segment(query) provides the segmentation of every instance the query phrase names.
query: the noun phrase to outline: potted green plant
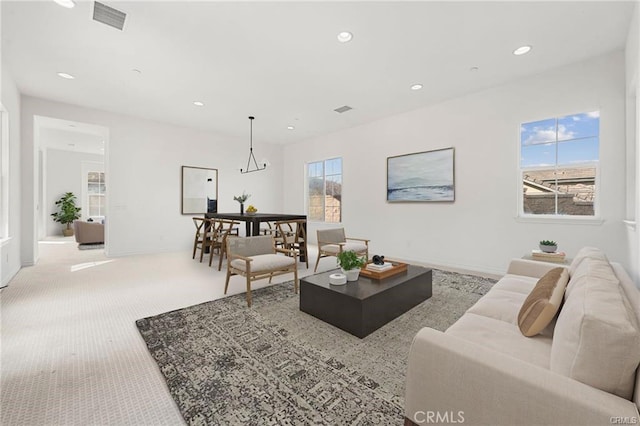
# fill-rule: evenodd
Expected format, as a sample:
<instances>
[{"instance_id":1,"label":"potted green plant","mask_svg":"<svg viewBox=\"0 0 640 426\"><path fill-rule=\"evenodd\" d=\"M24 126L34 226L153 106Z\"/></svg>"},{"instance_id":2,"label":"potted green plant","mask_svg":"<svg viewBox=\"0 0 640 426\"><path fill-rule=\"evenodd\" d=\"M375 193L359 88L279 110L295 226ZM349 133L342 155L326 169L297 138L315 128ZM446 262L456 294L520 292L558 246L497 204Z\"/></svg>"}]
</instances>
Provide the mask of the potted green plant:
<instances>
[{"instance_id":1,"label":"potted green plant","mask_svg":"<svg viewBox=\"0 0 640 426\"><path fill-rule=\"evenodd\" d=\"M355 251L349 250L338 253L337 258L338 265L342 268L342 272L347 276L347 281L357 281L361 268L367 263L367 259L363 256L359 258Z\"/></svg>"},{"instance_id":2,"label":"potted green plant","mask_svg":"<svg viewBox=\"0 0 640 426\"><path fill-rule=\"evenodd\" d=\"M546 253L553 253L557 251L557 244L555 241L551 240L543 240L539 242L539 246L540 250Z\"/></svg>"},{"instance_id":3,"label":"potted green plant","mask_svg":"<svg viewBox=\"0 0 640 426\"><path fill-rule=\"evenodd\" d=\"M67 227L63 229L63 236L72 236L74 232L70 225L75 221L80 218L80 213L81 208L76 206L76 196L71 192L66 192L59 200L55 202L56 207L58 211L51 214L55 222L59 222Z\"/></svg>"},{"instance_id":4,"label":"potted green plant","mask_svg":"<svg viewBox=\"0 0 640 426\"><path fill-rule=\"evenodd\" d=\"M238 196L234 196L234 200L239 202L240 204L240 214L244 214L244 204L246 201L251 195L249 194L247 194L243 191L242 195Z\"/></svg>"}]
</instances>

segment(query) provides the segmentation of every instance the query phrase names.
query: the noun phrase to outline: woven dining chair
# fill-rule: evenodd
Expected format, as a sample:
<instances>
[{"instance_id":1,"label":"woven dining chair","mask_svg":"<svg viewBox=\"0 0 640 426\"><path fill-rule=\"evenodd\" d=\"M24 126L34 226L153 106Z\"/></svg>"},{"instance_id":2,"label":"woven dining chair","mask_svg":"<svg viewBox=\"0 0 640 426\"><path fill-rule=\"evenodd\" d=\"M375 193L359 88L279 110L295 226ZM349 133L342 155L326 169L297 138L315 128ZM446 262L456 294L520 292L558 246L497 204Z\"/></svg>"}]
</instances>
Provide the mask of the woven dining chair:
<instances>
[{"instance_id":1,"label":"woven dining chair","mask_svg":"<svg viewBox=\"0 0 640 426\"><path fill-rule=\"evenodd\" d=\"M248 307L252 306L251 282L268 277L270 284L273 276L290 273L294 273L294 291L298 293L298 281L297 260L295 252L281 248L276 248L273 235L239 238L230 238L226 239L227 262L227 270L224 293L226 295L231 276L238 275L246 277L246 298ZM289 256L282 256L275 253L283 253Z\"/></svg>"},{"instance_id":2,"label":"woven dining chair","mask_svg":"<svg viewBox=\"0 0 640 426\"><path fill-rule=\"evenodd\" d=\"M309 268L307 248L306 227L306 219L299 219L297 220L288 220L275 222L275 226L277 231L275 240L277 245L281 245L285 250L292 250L296 252L296 256L300 258L304 257L307 269Z\"/></svg>"},{"instance_id":3,"label":"woven dining chair","mask_svg":"<svg viewBox=\"0 0 640 426\"><path fill-rule=\"evenodd\" d=\"M220 271L224 257L226 253L226 239L233 235L234 229L237 230L235 226L239 224L239 222L221 219L210 219L210 231L208 232L206 246L208 246L210 251L209 266L211 266L214 255L216 251L219 257L218 271Z\"/></svg>"},{"instance_id":4,"label":"woven dining chair","mask_svg":"<svg viewBox=\"0 0 640 426\"><path fill-rule=\"evenodd\" d=\"M194 217L192 219L196 229L194 241L192 259L195 259L197 249L201 249L200 256L200 262L202 262L205 249L204 245L205 246L207 239L208 226L204 226L208 224L209 220L205 218L199 217Z\"/></svg>"}]
</instances>

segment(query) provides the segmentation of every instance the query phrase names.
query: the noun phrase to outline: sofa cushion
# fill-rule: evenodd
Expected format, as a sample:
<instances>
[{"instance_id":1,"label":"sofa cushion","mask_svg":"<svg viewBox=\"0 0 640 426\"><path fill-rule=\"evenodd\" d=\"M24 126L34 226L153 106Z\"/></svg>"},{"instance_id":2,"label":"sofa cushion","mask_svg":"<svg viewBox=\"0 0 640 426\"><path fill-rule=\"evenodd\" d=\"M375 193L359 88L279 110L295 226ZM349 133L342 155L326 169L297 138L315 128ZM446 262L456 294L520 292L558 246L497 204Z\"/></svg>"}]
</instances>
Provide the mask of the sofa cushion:
<instances>
[{"instance_id":1,"label":"sofa cushion","mask_svg":"<svg viewBox=\"0 0 640 426\"><path fill-rule=\"evenodd\" d=\"M491 289L498 289L506 291L510 291L522 294L526 296L530 293L535 286L538 280L537 278L519 275L509 274L505 274Z\"/></svg>"},{"instance_id":2,"label":"sofa cushion","mask_svg":"<svg viewBox=\"0 0 640 426\"><path fill-rule=\"evenodd\" d=\"M552 342L550 337L538 335L532 338L527 338L522 335L517 325L497 319L471 313L466 313L448 329L445 333L502 353L539 366L548 369Z\"/></svg>"},{"instance_id":3,"label":"sofa cushion","mask_svg":"<svg viewBox=\"0 0 640 426\"><path fill-rule=\"evenodd\" d=\"M586 284L589 278L597 278L601 280L609 282L613 285L617 284L618 280L609 262L602 252L597 253L594 248L587 257L582 257L577 265L574 268L575 260L569 268L570 278L565 295L565 299L569 297L572 291L577 288Z\"/></svg>"},{"instance_id":4,"label":"sofa cushion","mask_svg":"<svg viewBox=\"0 0 640 426\"><path fill-rule=\"evenodd\" d=\"M640 333L637 319L627 298L618 282L612 282L611 277L586 274L565 298L565 302L556 322L552 347L550 365L551 370L594 387L627 399L632 397L636 370L640 361ZM602 272L601 258L583 259L580 267L590 268L593 262L598 272Z\"/></svg>"},{"instance_id":5,"label":"sofa cushion","mask_svg":"<svg viewBox=\"0 0 640 426\"><path fill-rule=\"evenodd\" d=\"M569 273L572 278L576 271L576 270L585 259L598 259L608 261L604 252L597 248L593 247L584 247L579 250L569 267Z\"/></svg>"},{"instance_id":6,"label":"sofa cushion","mask_svg":"<svg viewBox=\"0 0 640 426\"><path fill-rule=\"evenodd\" d=\"M496 319L517 326L517 318L518 312L525 300L526 294L493 288L470 308L466 312L474 314Z\"/></svg>"},{"instance_id":7,"label":"sofa cushion","mask_svg":"<svg viewBox=\"0 0 640 426\"><path fill-rule=\"evenodd\" d=\"M518 326L523 335L529 337L537 335L545 329L551 322L558 311L562 302L566 286L569 280L569 274L566 268L554 268L549 271L539 280L534 288L524 302L518 313Z\"/></svg>"}]
</instances>

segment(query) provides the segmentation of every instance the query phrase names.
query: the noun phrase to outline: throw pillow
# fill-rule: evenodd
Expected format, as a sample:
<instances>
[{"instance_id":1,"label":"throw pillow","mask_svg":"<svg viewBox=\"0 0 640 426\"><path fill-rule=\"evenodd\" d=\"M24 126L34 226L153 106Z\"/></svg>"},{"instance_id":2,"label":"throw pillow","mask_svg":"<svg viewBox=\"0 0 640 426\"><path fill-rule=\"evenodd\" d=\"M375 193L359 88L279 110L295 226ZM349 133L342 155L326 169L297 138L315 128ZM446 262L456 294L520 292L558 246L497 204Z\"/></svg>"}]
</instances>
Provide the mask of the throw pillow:
<instances>
[{"instance_id":1,"label":"throw pillow","mask_svg":"<svg viewBox=\"0 0 640 426\"><path fill-rule=\"evenodd\" d=\"M542 332L547 325L551 322L558 311L562 302L565 289L569 279L568 269L559 267L553 269L548 272L540 279L523 304L518 315L518 325L523 335L529 337L534 336Z\"/></svg>"}]
</instances>

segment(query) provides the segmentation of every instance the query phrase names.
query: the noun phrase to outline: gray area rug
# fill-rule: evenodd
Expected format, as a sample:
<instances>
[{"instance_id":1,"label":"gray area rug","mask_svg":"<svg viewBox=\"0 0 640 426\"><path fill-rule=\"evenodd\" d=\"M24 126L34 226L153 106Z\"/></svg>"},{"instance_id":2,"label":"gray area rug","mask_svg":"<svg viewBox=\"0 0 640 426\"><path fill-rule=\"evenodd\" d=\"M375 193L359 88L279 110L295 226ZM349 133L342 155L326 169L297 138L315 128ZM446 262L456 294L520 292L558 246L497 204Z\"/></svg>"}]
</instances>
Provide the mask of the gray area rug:
<instances>
[{"instance_id":1,"label":"gray area rug","mask_svg":"<svg viewBox=\"0 0 640 426\"><path fill-rule=\"evenodd\" d=\"M495 281L479 277L440 271L433 271L433 297L361 340L300 311L298 298L291 282L276 285L253 291L253 308L246 308L245 293L139 320L135 323L166 380L169 389L186 422L192 425L273 425L288 424L343 425L402 424L404 383L408 352L413 337L424 326L444 331L452 324L492 286Z\"/></svg>"}]
</instances>

